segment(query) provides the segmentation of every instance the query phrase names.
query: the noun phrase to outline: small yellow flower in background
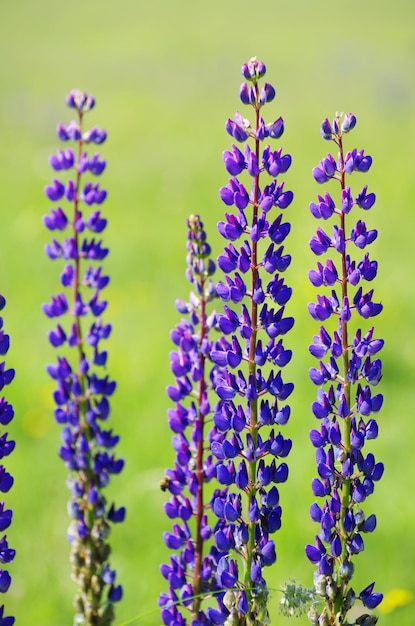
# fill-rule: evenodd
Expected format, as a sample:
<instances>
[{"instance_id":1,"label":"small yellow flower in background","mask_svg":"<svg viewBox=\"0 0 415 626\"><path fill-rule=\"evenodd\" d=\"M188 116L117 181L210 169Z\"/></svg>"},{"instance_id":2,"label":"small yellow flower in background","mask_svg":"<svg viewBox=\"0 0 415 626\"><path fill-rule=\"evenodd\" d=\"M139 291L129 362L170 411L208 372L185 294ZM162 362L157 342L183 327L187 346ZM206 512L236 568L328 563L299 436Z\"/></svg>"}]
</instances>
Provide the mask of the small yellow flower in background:
<instances>
[{"instance_id":1,"label":"small yellow flower in background","mask_svg":"<svg viewBox=\"0 0 415 626\"><path fill-rule=\"evenodd\" d=\"M409 590L403 589L392 589L385 593L384 598L382 602L379 607L379 610L383 613L390 613L397 608L404 606L414 601L415 597L414 593Z\"/></svg>"}]
</instances>

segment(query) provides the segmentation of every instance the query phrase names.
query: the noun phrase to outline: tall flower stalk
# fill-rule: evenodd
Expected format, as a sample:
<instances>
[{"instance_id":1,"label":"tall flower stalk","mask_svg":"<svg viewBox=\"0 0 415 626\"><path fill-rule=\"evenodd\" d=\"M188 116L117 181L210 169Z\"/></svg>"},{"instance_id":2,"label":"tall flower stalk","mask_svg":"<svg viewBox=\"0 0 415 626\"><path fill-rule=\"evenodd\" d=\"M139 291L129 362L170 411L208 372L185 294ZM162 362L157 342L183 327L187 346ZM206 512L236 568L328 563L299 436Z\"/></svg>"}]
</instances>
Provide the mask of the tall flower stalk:
<instances>
[{"instance_id":1,"label":"tall flower stalk","mask_svg":"<svg viewBox=\"0 0 415 626\"><path fill-rule=\"evenodd\" d=\"M174 434L172 442L176 457L174 467L167 470L161 485L162 489L169 492L171 496L165 507L166 515L174 521L171 531L166 531L163 538L167 547L173 552L169 564L161 565L161 571L169 586L168 592L161 593L159 602L163 624L173 626L190 623L194 626L216 623L222 612L212 606L206 607L206 601L213 593L220 605L224 593L215 580L218 563L218 552L212 540L210 495L206 493L206 486L215 475L215 465L210 451L208 427L212 421L210 401L211 389L216 367L208 358L213 343L210 334L216 319L214 311L209 313L210 302L216 297L215 285L211 277L215 271L215 264L210 257L211 251L200 217L192 214L187 221L188 230L187 245L187 268L186 275L193 288L188 302L178 299L175 306L183 316L170 335L175 348L170 354L171 370L175 378L175 384L168 387L167 392L174 405L168 412L168 424Z\"/></svg>"},{"instance_id":2,"label":"tall flower stalk","mask_svg":"<svg viewBox=\"0 0 415 626\"><path fill-rule=\"evenodd\" d=\"M286 424L290 416L290 408L286 401L293 389L293 383L283 383L281 370L291 359L292 353L284 347L283 337L293 326L294 318L285 316L285 307L291 296L291 289L285 285L283 274L292 260L282 245L290 230L290 224L283 221L282 213L292 202L293 192L284 190L284 183L277 180L291 166L291 156L262 142L278 140L284 132L283 118L266 124L262 116L263 106L275 98L275 90L270 83L259 84L266 72L265 65L254 57L241 68L245 80L240 89L240 102L253 108L253 124L239 113L226 122L226 130L237 143L244 144L243 153L235 144L223 154L224 165L231 177L227 185L220 190L220 196L225 205L234 209L218 225L219 232L228 242L217 261L226 278L217 284L217 292L223 303L223 311L218 317L218 325L221 335L211 353L211 359L224 370L215 378L215 387L219 400L214 415L215 432L212 436L211 450L217 459L217 480L224 490L216 494L212 506L219 521L215 536L217 548L222 553L216 575L220 585L228 591L223 601L229 613L224 624L228 626L259 626L270 623L267 606L268 596L265 568L274 564L277 558L273 535L281 526L282 512L277 484L285 482L288 476L288 467L284 460L293 443L281 434L279 427ZM241 181L246 175L247 184Z\"/></svg>"},{"instance_id":3,"label":"tall flower stalk","mask_svg":"<svg viewBox=\"0 0 415 626\"><path fill-rule=\"evenodd\" d=\"M309 369L311 380L320 388L311 409L321 425L310 433L311 442L316 449L317 477L313 480L312 491L322 502L311 506L311 518L321 526L314 544L306 547L307 558L316 565L315 582L316 593L324 600L322 611L313 606L310 612L311 623L321 626L350 625L346 615L355 602L356 595L350 584L353 576L355 556L364 549L363 534L375 531L376 515L364 513L362 506L383 474L383 464L375 461L373 453L364 451L367 441L378 437L378 425L373 416L382 407L383 397L372 390L382 378L382 364L377 355L385 343L374 336L374 327L360 328L361 321L369 320L381 312L382 305L373 301L374 290L364 286L377 275L377 262L365 251L362 259L359 253L377 238L377 230L368 228L361 218L350 227L350 214L356 210L370 210L375 202L375 193L368 193L367 184L354 196L347 180L354 172L367 173L373 158L355 149L345 153L343 142L345 135L354 128L357 118L352 114L342 116L338 114L331 124L327 118L322 122L321 133L325 140L333 141L338 151L337 158L329 153L312 172L315 179L321 185L333 180L340 186L337 203L327 191L309 206L316 219L335 219L331 234L319 227L310 242L311 249L318 257L332 251L333 256L309 272L310 281L315 287L329 289L328 295L317 295L317 301L309 304L309 312L314 319L322 324L309 350L319 361L318 367ZM373 609L381 602L382 594L373 591L373 582L358 595L366 608ZM352 623L370 626L377 622L375 615L363 614Z\"/></svg>"},{"instance_id":4,"label":"tall flower stalk","mask_svg":"<svg viewBox=\"0 0 415 626\"><path fill-rule=\"evenodd\" d=\"M62 259L65 264L60 276L61 290L49 303L43 305L43 311L51 319L59 318L57 325L48 335L52 346L61 350L56 363L47 367L48 374L57 382L54 394L56 422L62 426L62 443L59 453L69 471L68 485L70 490L69 513L72 518L68 534L71 545L72 577L79 587L74 603L76 611L74 624L78 626L108 626L114 621L114 604L122 598L122 587L115 583L116 572L109 565L110 547L108 541L110 524L123 521L126 509L108 504L104 492L112 474L119 474L124 464L123 459L117 459L113 451L120 438L110 429L104 428L110 413L109 399L117 384L106 374L107 352L100 344L111 333L111 325L101 319L108 303L100 297L110 278L103 274L101 263L108 253L99 236L108 225L99 208L108 194L98 183L85 181L85 175L99 176L107 165L98 152L89 156L86 146L102 143L106 138L106 132L99 128L84 129L84 116L95 104L94 98L79 90L73 90L66 99L67 105L76 111L77 119L66 126L60 122L57 131L59 139L65 142L73 142L75 149L68 147L51 156L49 162L54 171L65 177L65 181L55 178L45 189L46 197L56 204L44 218L44 224L49 230L66 233L62 242L54 238L46 247L46 253L53 260Z\"/></svg>"},{"instance_id":5,"label":"tall flower stalk","mask_svg":"<svg viewBox=\"0 0 415 626\"><path fill-rule=\"evenodd\" d=\"M0 537L0 593L6 593L10 586L12 580L9 571L2 567L13 561L15 554L15 550L9 547L6 534ZM5 396L0 396L0 424L5 427L10 423L14 416L13 406L8 402ZM9 385L15 377L15 371L11 368L7 368L6 361L0 362L0 392L2 392L5 386ZM15 449L15 441L8 439L8 432L2 432L0 436L0 457L2 460L10 454ZM6 508L6 504L3 500L0 504L0 532L4 532L11 524L13 515L13 510ZM0 467L0 492L3 494L8 492L13 485L14 479L1 462ZM3 318L0 316L0 356L5 356L9 350L10 342L10 338L3 328ZM15 622L14 616L4 616L4 603L0 607L0 626L12 626ZM0 294L0 312L4 309L6 302L4 297Z\"/></svg>"}]
</instances>

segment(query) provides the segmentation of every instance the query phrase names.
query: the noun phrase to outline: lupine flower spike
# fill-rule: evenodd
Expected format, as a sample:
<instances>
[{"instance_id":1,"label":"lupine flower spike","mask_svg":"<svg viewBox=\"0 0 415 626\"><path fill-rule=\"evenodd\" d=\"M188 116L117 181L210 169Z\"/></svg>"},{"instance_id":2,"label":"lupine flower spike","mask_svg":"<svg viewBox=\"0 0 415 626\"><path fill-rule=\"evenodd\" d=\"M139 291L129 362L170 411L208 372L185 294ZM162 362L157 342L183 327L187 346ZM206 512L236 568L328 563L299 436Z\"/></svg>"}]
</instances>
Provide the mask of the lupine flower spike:
<instances>
[{"instance_id":1,"label":"lupine flower spike","mask_svg":"<svg viewBox=\"0 0 415 626\"><path fill-rule=\"evenodd\" d=\"M101 320L107 304L100 294L109 281L99 263L109 254L99 238L107 223L99 208L108 194L98 183L85 181L85 176L98 176L104 171L106 163L97 152L91 155L85 150L86 146L102 143L106 138L106 132L97 127L84 131L84 116L95 104L94 98L81 91L73 90L66 99L67 105L76 111L77 119L68 125L58 124L57 135L62 141L75 143L75 150L69 146L50 157L50 165L60 178L56 178L44 189L48 199L56 204L43 219L48 230L67 233L62 242L54 238L46 247L46 253L52 260L62 259L65 264L60 279L62 291L53 297L51 302L43 305L43 311L51 319L59 318L57 325L48 335L52 346L61 350L56 363L47 367L48 374L57 382L54 397L56 405L55 419L62 427L62 443L59 453L70 473L68 483L71 494L69 513L72 519L68 534L71 545L72 576L79 588L74 602L76 613L74 624L78 626L109 626L114 620L114 603L121 599L122 587L115 582L116 573L109 564L110 547L108 541L110 524L123 521L126 509L108 504L103 492L112 474L118 474L123 466L123 460L116 458L113 451L120 438L105 426L110 412L109 398L115 390L116 383L106 373L107 352L100 344L111 333L111 325Z\"/></svg>"},{"instance_id":2,"label":"lupine flower spike","mask_svg":"<svg viewBox=\"0 0 415 626\"><path fill-rule=\"evenodd\" d=\"M312 410L321 425L309 434L315 448L318 476L312 482L313 494L320 499L311 506L311 518L321 527L314 544L306 546L307 559L318 566L314 578L316 592L323 600L323 610L313 606L309 614L311 623L320 626L350 625L346 615L355 602L356 594L350 583L353 577L355 556L364 549L364 534L375 531L376 515L363 511L363 506L383 473L383 464L375 461L374 455L365 449L367 442L378 436L378 425L373 415L381 409L383 397L373 390L382 377L382 366L378 354L384 344L383 340L375 337L374 327L360 328L361 321L369 320L381 312L383 306L373 300L374 290L364 286L376 277L378 263L370 257L365 248L377 238L377 230L368 228L361 218L352 226L346 224L352 211L368 210L375 204L375 193L369 193L367 184L356 194L347 183L349 175L368 172L373 159L362 151L344 152L343 142L345 134L354 128L357 119L351 113L343 116L338 114L332 123L325 119L321 128L323 138L334 142L338 150L337 159L329 153L312 172L315 180L322 185L334 179L340 186L337 202L326 190L309 208L317 219L327 220L336 218L331 233L319 227L310 242L311 250L319 257L328 252L334 254L308 273L311 283L318 288L327 288L326 294L318 294L316 302L309 304L309 313L321 325L309 350L318 361L318 366L310 369L310 378L319 388ZM382 594L374 591L374 583L370 583L358 596L367 609L374 609L382 599ZM353 624L371 626L377 622L376 616L364 613ZM360 250L366 251L360 259Z\"/></svg>"},{"instance_id":3,"label":"lupine flower spike","mask_svg":"<svg viewBox=\"0 0 415 626\"><path fill-rule=\"evenodd\" d=\"M7 426L14 417L14 411L12 405L8 402L4 396L0 396L0 425ZM2 565L12 562L15 556L15 550L9 547L6 534L0 538L0 561ZM0 392L2 392L4 387L11 383L14 378L15 372L13 368L7 368L6 361L0 362ZM0 438L0 458L3 459L9 455L15 448L15 441L8 439L8 432L2 432ZM12 487L14 480L3 464L0 464L0 490L2 494L7 493ZM3 532L9 527L12 521L13 511L6 508L6 504L3 500L0 504L0 531ZM10 340L9 335L3 330L3 318L0 316L0 356L5 356L9 350ZM0 593L6 593L12 581L9 570L0 568ZM4 616L5 607L1 604L0 609L0 626L12 626L15 622L14 616ZM3 296L0 294L0 312L5 306L6 302Z\"/></svg>"},{"instance_id":4,"label":"lupine flower spike","mask_svg":"<svg viewBox=\"0 0 415 626\"><path fill-rule=\"evenodd\" d=\"M167 392L174 405L168 412L169 427L173 432L173 445L176 455L174 467L167 470L160 487L172 495L165 505L165 513L173 521L172 530L164 533L164 540L167 547L174 552L170 558L170 563L161 565L161 571L169 586L168 592L161 594L159 601L163 625L176 626L190 623L194 626L205 624L216 624L221 612L213 607L205 608L202 602L214 593L219 606L224 593L215 578L218 565L218 552L212 540L210 498L205 496L206 490L205 486L215 475L215 467L208 443L207 425L212 419L209 396L216 367L208 358L212 342L210 334L216 319L215 313L208 311L211 301L216 297L215 286L211 277L215 271L215 264L210 257L211 251L200 217L194 214L188 219L187 266L186 276L193 288L188 302L178 299L175 307L184 317L170 334L175 348L170 355L172 372L175 378L175 384L168 387Z\"/></svg>"},{"instance_id":5,"label":"lupine flower spike","mask_svg":"<svg viewBox=\"0 0 415 626\"><path fill-rule=\"evenodd\" d=\"M280 429L290 418L290 407L286 402L293 389L293 383L283 382L281 370L291 359L292 352L284 347L283 336L293 327L294 319L285 315L285 307L293 292L285 283L283 274L291 262L291 256L285 253L283 243L290 231L290 224L283 220L283 211L292 203L293 193L285 190L279 179L291 166L291 156L262 143L266 140L272 142L280 138L285 127L282 118L267 124L262 117L262 108L275 98L275 90L270 83L259 85L266 72L265 64L253 58L241 68L245 80L240 89L240 102L253 108L254 124L239 113L226 122L226 129L236 142L244 144L243 152L235 144L223 154L225 168L231 177L227 185L220 190L220 196L225 205L234 209L218 225L219 232L228 241L217 262L226 276L217 286L217 292L223 303L222 313L218 315L218 324L221 334L211 353L211 359L224 370L215 380L215 388L219 399L215 412L211 448L217 460L217 479L223 490L216 493L211 504L219 522L214 539L221 554L216 579L227 592L224 601L227 612L215 624L247 626L269 624L267 583L265 569L275 563L277 557L273 535L281 526L280 494L277 485L287 480L288 467L285 461L293 442L281 434Z\"/></svg>"}]
</instances>

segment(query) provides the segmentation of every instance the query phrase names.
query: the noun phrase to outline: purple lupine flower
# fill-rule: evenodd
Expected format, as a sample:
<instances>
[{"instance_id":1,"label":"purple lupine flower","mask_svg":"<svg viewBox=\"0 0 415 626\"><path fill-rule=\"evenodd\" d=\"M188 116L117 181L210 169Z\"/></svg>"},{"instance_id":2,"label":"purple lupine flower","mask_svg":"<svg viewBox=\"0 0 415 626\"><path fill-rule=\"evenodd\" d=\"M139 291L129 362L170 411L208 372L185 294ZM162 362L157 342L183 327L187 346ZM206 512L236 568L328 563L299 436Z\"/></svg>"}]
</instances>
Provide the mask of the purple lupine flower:
<instances>
[{"instance_id":1,"label":"purple lupine flower","mask_svg":"<svg viewBox=\"0 0 415 626\"><path fill-rule=\"evenodd\" d=\"M219 520L215 536L217 549L225 554L226 565L220 578L221 587L227 590L226 605L231 614L225 624L269 624L265 568L276 562L276 551L273 535L281 526L282 509L277 485L287 480L288 468L285 459L291 448L291 440L283 436L279 429L289 420L290 408L286 401L294 386L283 381L281 370L291 359L291 351L284 348L283 337L293 326L295 320L284 312L292 290L285 285L283 274L292 258L285 253L283 243L290 231L290 224L283 220L282 212L291 204L294 195L276 178L288 170L291 164L291 156L269 145L261 148L262 141L280 137L284 128L283 119L266 124L261 114L263 105L273 99L276 90L268 84L261 88L258 81L266 72L265 65L254 57L242 67L242 74L247 80L240 89L241 103L253 106L255 121L253 125L238 112L233 123L226 123L226 129L231 136L245 145L244 150L234 146L223 154L226 169L233 176L219 192L225 205L236 207L232 214L225 213L225 221L218 223L219 233L229 242L217 261L226 278L217 284L217 292L224 304L222 312L218 316L218 327L222 334L215 344L210 356L222 369L215 378L215 387L219 400L214 413L214 429L211 433L211 450L217 461L217 480L223 487L213 502L213 509ZM237 178L245 174L246 184Z\"/></svg>"},{"instance_id":2,"label":"purple lupine flower","mask_svg":"<svg viewBox=\"0 0 415 626\"><path fill-rule=\"evenodd\" d=\"M6 400L5 396L0 396L0 424L6 426L10 423L14 416L13 406ZM0 561L2 565L7 564L13 561L15 556L15 550L9 547L7 540L7 536L3 535L0 539ZM8 438L8 432L2 432L0 439L0 459L6 457L15 449L15 441ZM0 531L3 532L9 527L12 521L13 513L12 509L7 509L4 500L0 504ZM0 363L0 391L14 379L15 373L14 369L7 368L5 360ZM3 464L0 464L0 492L7 493L13 485L14 480ZM4 331L3 324L3 318L0 316L0 356L4 357L8 352L10 344L10 339L8 334ZM10 586L12 579L8 570L0 568L0 593L6 593ZM12 626L16 620L13 616L4 616L4 605L0 605L0 626ZM4 297L0 294L0 312L4 309L6 302Z\"/></svg>"},{"instance_id":3,"label":"purple lupine flower","mask_svg":"<svg viewBox=\"0 0 415 626\"><path fill-rule=\"evenodd\" d=\"M94 106L95 100L82 91L73 90L67 98L67 105L76 110L77 119L66 126L58 124L58 137L64 141L75 141L75 149L66 148L50 158L50 164L55 171L66 175L65 180L54 179L45 189L46 196L53 202L60 202L63 206L53 207L43 221L49 230L66 232L62 243L55 239L46 246L46 253L52 259L64 259L64 267L60 276L62 292L52 296L51 302L43 304L43 311L49 318L58 318L58 324L49 332L49 340L53 347L66 347L65 356L58 356L56 363L48 366L47 371L56 383L54 398L56 404L55 419L62 427L62 443L59 453L70 473L68 484L71 491L69 510L72 520L68 533L71 549L72 576L79 587L74 603L77 613L75 623L108 626L114 621L114 604L122 598L122 586L115 583L116 574L109 564L110 547L108 541L111 523L123 522L126 508L109 504L103 492L112 474L117 474L122 470L124 461L115 457L114 449L120 438L106 425L110 411L109 399L116 386L102 370L107 361L107 351L101 347L100 341L109 336L112 327L101 319L108 303L102 297L102 291L109 281L99 263L109 252L94 235L103 231L107 222L99 210L88 206L102 203L107 194L97 184L83 181L85 174L100 175L105 167L105 162L97 152L90 157L84 149L86 143L102 143L106 136L106 132L96 128L91 131L84 131L84 114Z\"/></svg>"},{"instance_id":4,"label":"purple lupine flower","mask_svg":"<svg viewBox=\"0 0 415 626\"><path fill-rule=\"evenodd\" d=\"M173 433L173 446L176 455L174 467L168 469L161 483L161 488L172 496L165 505L165 513L172 521L172 530L164 533L164 541L169 550L173 551L169 564L161 565L161 573L168 582L168 592L162 593L159 600L163 625L188 624L187 615L192 625L222 624L228 612L222 603L223 592L220 580L225 579L229 584L235 575L222 558L223 552L217 549L212 538L215 531L216 517L212 515L210 498L206 494L205 486L216 475L214 459L208 445L207 423L212 421L211 401L209 397L216 372L219 368L208 359L212 344L210 332L216 321L215 311L208 312L209 303L216 297L214 282L211 277L215 271L215 264L210 257L211 251L200 217L194 214L188 218L187 261L186 276L193 288L188 303L180 299L176 301L176 309L184 316L171 333L171 339L176 349L170 353L171 370L176 381L166 389L174 406L168 410L168 424ZM203 600L214 594L219 608L203 608ZM213 502L220 491L215 490Z\"/></svg>"},{"instance_id":5,"label":"purple lupine flower","mask_svg":"<svg viewBox=\"0 0 415 626\"><path fill-rule=\"evenodd\" d=\"M377 355L384 343L382 339L374 338L374 326L365 331L358 327L360 318L366 320L381 313L382 305L373 301L374 289L366 290L364 281L372 281L377 271L377 264L367 253L361 258L359 251L376 240L377 230L367 228L366 223L360 218L351 229L347 217L353 208L369 210L375 201L375 193L368 194L366 185L354 197L345 179L354 172L367 172L372 162L371 157L355 149L345 155L343 145L344 135L356 125L356 117L350 113L342 118L338 114L332 124L325 118L321 128L322 138L334 141L338 149L337 161L330 153L312 172L318 184L334 179L340 183L338 205L326 191L319 203L310 203L310 210L317 219L335 217L337 221L332 236L319 228L309 244L316 256L333 251L334 256L309 273L310 280L317 288L323 285L330 288L330 296L318 295L317 302L308 306L313 319L323 323L308 350L319 360L318 368L310 368L310 378L319 388L316 401L311 408L321 427L310 431L311 442L316 450L317 476L312 482L313 495L322 499L321 503L314 502L310 510L311 518L321 526L314 543L306 546L306 555L317 567L314 579L316 592L324 600L325 606L320 614L313 608L313 624L330 624L345 623L347 613L357 597L350 584L354 571L354 557L364 549L364 536L376 528L376 515L364 513L362 508L383 473L383 464L375 461L374 455L364 449L367 440L377 438L378 426L373 415L381 409L383 396L372 391L382 377L382 364ZM374 609L382 599L382 593L373 593L374 582L358 595L367 608ZM366 614L365 621L355 623L375 624L378 618Z\"/></svg>"}]
</instances>

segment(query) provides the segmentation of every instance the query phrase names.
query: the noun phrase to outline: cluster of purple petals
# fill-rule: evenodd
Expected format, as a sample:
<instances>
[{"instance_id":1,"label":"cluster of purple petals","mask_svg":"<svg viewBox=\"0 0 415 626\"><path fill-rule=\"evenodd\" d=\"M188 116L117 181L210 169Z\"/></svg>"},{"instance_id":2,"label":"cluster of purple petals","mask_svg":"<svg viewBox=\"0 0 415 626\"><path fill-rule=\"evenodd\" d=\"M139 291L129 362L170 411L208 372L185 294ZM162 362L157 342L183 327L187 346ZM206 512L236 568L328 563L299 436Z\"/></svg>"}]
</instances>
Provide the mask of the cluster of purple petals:
<instances>
[{"instance_id":1,"label":"cluster of purple petals","mask_svg":"<svg viewBox=\"0 0 415 626\"><path fill-rule=\"evenodd\" d=\"M163 538L168 549L172 552L169 562L161 565L161 572L168 584L168 591L161 594L159 599L162 621L166 626L177 626L187 624L198 626L224 623L222 617L228 613L222 601L224 595L218 573L223 567L220 559L226 554L213 543L215 518L212 514L210 499L204 495L204 486L216 477L216 464L207 444L206 421L212 422L212 413L209 397L217 368L209 359L212 343L210 332L216 321L214 310L209 314L210 303L216 296L214 283L211 277L215 271L215 264L210 257L211 251L201 220L198 215L191 215L188 220L186 277L192 286L189 301L177 299L176 308L183 317L170 334L174 347L170 354L170 367L175 381L167 389L168 396L174 404L168 411L168 424L173 433L172 443L175 454L175 465L167 470L161 484L162 489L170 493L170 498L165 504L165 513L172 523L171 530L165 532ZM204 601L213 595L217 608L213 606L205 608Z\"/></svg>"},{"instance_id":2,"label":"cluster of purple petals","mask_svg":"<svg viewBox=\"0 0 415 626\"><path fill-rule=\"evenodd\" d=\"M311 213L318 219L337 218L331 233L319 227L310 242L310 248L318 257L327 253L332 255L308 273L313 286L329 288L318 295L316 301L309 304L309 313L321 326L309 348L310 352L318 361L318 366L310 368L310 378L319 388L312 410L320 425L310 431L310 440L316 451L317 475L312 482L312 492L321 502L312 504L310 512L312 520L319 524L320 529L314 543L306 547L307 558L317 566L315 581L317 593L326 600L326 605L321 616L315 615L315 624L325 623L325 619L344 621L347 612L355 602L355 593L349 585L354 571L354 557L364 549L364 536L376 529L376 514L364 514L363 507L382 476L384 467L366 448L367 443L378 436L377 412L382 408L383 396L374 390L382 376L382 364L378 355L384 344L383 340L375 336L374 328L351 330L360 325L359 319L367 320L379 315L383 306L374 300L374 290L366 287L376 276L377 264L365 250L363 258L359 254L377 238L377 231L368 228L363 220L358 219L352 228L346 228L347 217L356 209L369 210L375 202L375 194L367 192L367 185L354 197L345 179L354 172L366 173L372 164L371 157L355 150L344 154L343 138L356 124L356 116L349 114L330 123L327 119L322 123L321 133L324 139L334 141L338 149L338 158L328 154L312 172L317 183L325 183L332 179L340 183L341 193L338 205L328 192L318 196L318 201L310 204ZM373 591L373 582L358 595L367 608L374 609L382 599L382 594ZM377 622L376 616L367 616L367 626Z\"/></svg>"},{"instance_id":3,"label":"cluster of purple petals","mask_svg":"<svg viewBox=\"0 0 415 626\"><path fill-rule=\"evenodd\" d=\"M59 151L50 158L50 165L59 177L44 189L46 196L54 205L43 219L45 226L51 231L63 232L64 238L60 240L54 238L46 247L46 252L51 260L62 259L64 263L60 276L61 291L43 305L43 311L49 318L57 320L56 325L49 333L50 344L61 351L55 363L48 365L47 370L56 385L53 395L56 407L54 413L57 423L62 425L60 455L70 473L68 483L71 493L68 510L72 520L68 534L71 545L72 576L79 586L79 592L75 600L76 612L90 623L105 626L112 623L114 616L113 604L122 598L122 586L116 584L115 573L108 564L110 549L107 539L111 523L123 522L126 508L109 505L103 492L113 474L119 474L125 461L116 457L114 450L119 438L107 424L110 412L110 398L116 386L105 371L108 353L101 343L110 336L111 326L101 318L108 304L101 293L110 280L99 263L109 254L100 237L108 222L94 205L101 205L108 193L95 182L84 181L84 175L99 176L105 169L106 163L97 152L90 157L84 149L84 144L101 144L107 135L99 128L83 131L83 117L95 104L94 98L74 89L66 99L67 105L76 111L78 119L67 126L59 123L58 136L61 140L75 142L75 148L69 147Z\"/></svg>"},{"instance_id":4,"label":"cluster of purple petals","mask_svg":"<svg viewBox=\"0 0 415 626\"><path fill-rule=\"evenodd\" d=\"M293 384L284 382L281 370L291 360L292 352L284 346L284 335L293 327L294 319L286 314L285 307L291 296L291 289L285 283L283 274L291 262L291 256L285 252L284 243L290 231L290 224L283 219L283 211L292 203L293 193L285 189L278 177L286 172L291 164L291 156L261 142L279 138L285 129L282 118L267 124L261 114L262 107L273 100L276 90L269 84L258 84L266 72L265 64L254 58L243 66L242 73L246 81L240 88L241 104L252 106L256 118L253 125L239 113L226 123L226 130L237 143L245 143L243 149L234 144L223 153L224 165L230 177L228 184L220 189L220 198L231 210L218 225L219 232L227 242L217 262L225 277L217 285L217 293L224 306L217 318L217 326L221 333L209 355L220 369L215 378L215 390L219 400L213 413L214 427L210 434L212 453L216 460L216 478L220 486L212 501L213 512L219 518L214 536L217 549L225 555L220 560L217 574L219 585L228 591L226 605L230 614L227 623L243 623L248 613L256 624L268 623L267 607L258 600L266 588L264 568L274 564L277 558L273 535L281 526L281 509L278 485L288 479L288 467L285 461L293 443L279 431L289 421L290 409L287 400L293 390ZM226 620L224 616L214 624L222 624Z\"/></svg>"},{"instance_id":5,"label":"cluster of purple petals","mask_svg":"<svg viewBox=\"0 0 415 626\"><path fill-rule=\"evenodd\" d=\"M2 461L0 464L0 492L3 494L9 492L13 484L14 480L3 463L3 459L12 453L15 447L15 441L8 439L8 432L2 432L0 438L0 458ZM3 567L14 560L15 554L15 550L9 547L6 534L0 537L0 562L3 566L0 569L0 593L6 593L10 586L12 580L9 571ZM14 411L12 406L3 395L0 398L0 424L5 427L10 423L14 416ZM4 360L0 364L0 392L11 383L15 375L14 369L8 368ZM10 525L12 521L13 513L11 509L6 508L6 504L3 500L0 504L0 532L3 533ZM3 318L0 316L0 356L3 357L7 354L10 344L10 336L4 331L3 324ZM0 626L12 626L16 620L13 616L4 616L4 605L0 605ZM4 297L0 294L0 312L5 306L6 302Z\"/></svg>"}]
</instances>

